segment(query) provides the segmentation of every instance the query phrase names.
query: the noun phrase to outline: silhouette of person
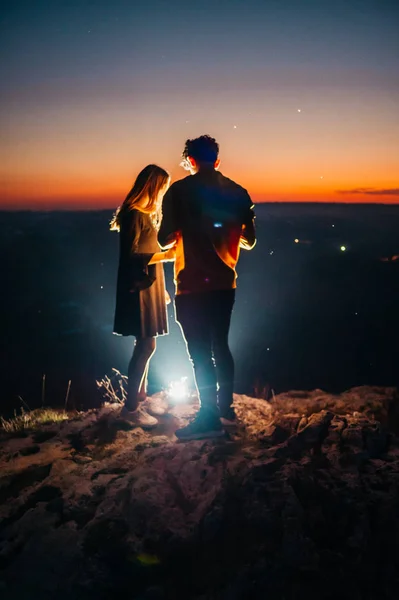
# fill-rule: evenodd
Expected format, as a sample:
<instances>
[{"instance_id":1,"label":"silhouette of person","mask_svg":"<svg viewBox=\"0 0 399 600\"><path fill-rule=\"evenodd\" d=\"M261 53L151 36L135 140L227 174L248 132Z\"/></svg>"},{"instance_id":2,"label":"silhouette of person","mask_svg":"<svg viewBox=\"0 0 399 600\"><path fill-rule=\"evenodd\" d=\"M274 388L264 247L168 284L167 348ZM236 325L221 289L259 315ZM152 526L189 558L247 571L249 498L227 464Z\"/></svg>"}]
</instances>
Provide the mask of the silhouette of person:
<instances>
[{"instance_id":1,"label":"silhouette of person","mask_svg":"<svg viewBox=\"0 0 399 600\"><path fill-rule=\"evenodd\" d=\"M110 229L120 231L120 246L114 326L114 333L123 336L133 335L136 339L132 356L128 368L127 398L121 416L144 428L151 428L157 425L157 420L153 415L163 415L167 406L160 406L146 399L146 389L149 364L156 348L156 337L168 334L168 324L166 308L166 293L163 267L162 262L174 259L174 249L161 253L157 241L157 231L159 226L162 197L170 184L169 174L158 166L149 164L140 173L122 205L117 210L110 224Z\"/></svg>"},{"instance_id":2,"label":"silhouette of person","mask_svg":"<svg viewBox=\"0 0 399 600\"><path fill-rule=\"evenodd\" d=\"M176 248L174 275L176 287L175 306L176 320L180 325L194 370L195 379L200 401L200 410L192 423L176 432L178 439L197 439L224 434L221 418L231 421L236 417L232 406L233 398L234 364L228 343L228 338L231 316L234 303L237 273L235 269L239 256L240 248L252 249L256 243L253 204L246 190L219 172L219 146L214 138L206 135L185 142L182 165L192 174L173 184L164 196L162 210L162 219L158 235L158 241L162 249Z\"/></svg>"}]
</instances>

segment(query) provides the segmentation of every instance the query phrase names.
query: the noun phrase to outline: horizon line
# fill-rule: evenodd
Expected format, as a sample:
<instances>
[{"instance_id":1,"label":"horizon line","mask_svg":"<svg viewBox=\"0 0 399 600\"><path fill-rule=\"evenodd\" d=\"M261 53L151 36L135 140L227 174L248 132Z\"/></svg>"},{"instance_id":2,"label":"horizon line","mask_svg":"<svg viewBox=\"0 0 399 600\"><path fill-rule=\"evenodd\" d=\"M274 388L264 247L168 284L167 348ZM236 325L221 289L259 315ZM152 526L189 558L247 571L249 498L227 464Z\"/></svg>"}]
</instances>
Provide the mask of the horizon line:
<instances>
[{"instance_id":1,"label":"horizon line","mask_svg":"<svg viewBox=\"0 0 399 600\"><path fill-rule=\"evenodd\" d=\"M273 201L254 201L255 206L263 204L268 205L281 205L300 206L319 205L340 206L375 207L379 206L386 207L399 206L399 202L358 202L327 201L281 201L277 200ZM75 206L65 207L60 207L56 206L49 208L41 207L32 208L26 207L22 208L12 208L0 207L0 213L35 212L96 212L115 211L117 207L114 206L106 207L82 207L80 208Z\"/></svg>"}]
</instances>

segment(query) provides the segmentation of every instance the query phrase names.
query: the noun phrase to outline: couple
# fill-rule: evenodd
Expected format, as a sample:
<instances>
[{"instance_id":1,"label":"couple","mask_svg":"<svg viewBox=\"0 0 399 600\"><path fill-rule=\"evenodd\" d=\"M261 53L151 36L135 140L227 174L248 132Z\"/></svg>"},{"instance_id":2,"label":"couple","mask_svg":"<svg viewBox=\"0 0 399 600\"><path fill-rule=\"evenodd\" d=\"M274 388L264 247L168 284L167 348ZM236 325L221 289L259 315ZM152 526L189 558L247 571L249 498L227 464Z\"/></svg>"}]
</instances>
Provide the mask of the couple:
<instances>
[{"instance_id":1,"label":"couple","mask_svg":"<svg viewBox=\"0 0 399 600\"><path fill-rule=\"evenodd\" d=\"M149 362L156 349L156 337L168 333L163 262L174 261L174 278L176 287L175 306L176 319L181 328L193 367L200 403L200 409L194 421L176 432L177 438L183 440L207 438L224 434L221 419L234 420L233 396L234 363L228 344L230 321L235 297L236 271L240 248L252 249L256 243L253 204L246 190L218 172L219 164L219 146L214 138L206 135L185 142L182 166L192 174L170 186L170 177L166 171L155 165L146 166L138 176L131 190L111 221L111 229L120 231L120 251L114 333L125 336L134 335L136 340L128 371L127 399L121 415L140 426L150 428L158 423L151 414L163 414L167 407L146 398L146 390Z\"/></svg>"}]
</instances>

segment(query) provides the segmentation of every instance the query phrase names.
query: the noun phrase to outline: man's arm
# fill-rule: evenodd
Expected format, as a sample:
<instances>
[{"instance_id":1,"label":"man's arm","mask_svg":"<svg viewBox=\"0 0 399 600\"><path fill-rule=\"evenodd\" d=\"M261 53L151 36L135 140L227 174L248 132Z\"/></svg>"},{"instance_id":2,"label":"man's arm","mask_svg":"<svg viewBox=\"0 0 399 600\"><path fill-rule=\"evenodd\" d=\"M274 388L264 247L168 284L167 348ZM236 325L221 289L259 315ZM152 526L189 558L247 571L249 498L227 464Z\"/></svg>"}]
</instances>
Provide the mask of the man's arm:
<instances>
[{"instance_id":1,"label":"man's arm","mask_svg":"<svg viewBox=\"0 0 399 600\"><path fill-rule=\"evenodd\" d=\"M161 252L154 253L151 259L148 264L151 265L159 263L168 262L172 262L175 260L176 256L176 251L175 247L172 247L165 251Z\"/></svg>"},{"instance_id":2,"label":"man's arm","mask_svg":"<svg viewBox=\"0 0 399 600\"><path fill-rule=\"evenodd\" d=\"M171 248L176 242L179 229L177 221L177 211L175 194L172 186L167 192L164 197L162 207L162 218L158 234L158 242L161 248L165 250Z\"/></svg>"},{"instance_id":3,"label":"man's arm","mask_svg":"<svg viewBox=\"0 0 399 600\"><path fill-rule=\"evenodd\" d=\"M249 195L246 193L247 198L246 199L247 206L246 206L243 217L242 231L240 241L240 247L247 250L252 250L256 243L255 218L254 205Z\"/></svg>"}]
</instances>

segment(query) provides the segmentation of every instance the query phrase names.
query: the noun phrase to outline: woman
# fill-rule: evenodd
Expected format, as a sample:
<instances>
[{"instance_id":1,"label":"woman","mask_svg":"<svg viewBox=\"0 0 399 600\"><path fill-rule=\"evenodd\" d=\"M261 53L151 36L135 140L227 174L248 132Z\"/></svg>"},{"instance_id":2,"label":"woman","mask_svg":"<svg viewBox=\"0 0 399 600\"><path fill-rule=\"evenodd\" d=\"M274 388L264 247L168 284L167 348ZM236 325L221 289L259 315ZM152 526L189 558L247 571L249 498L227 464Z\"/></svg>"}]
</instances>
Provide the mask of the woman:
<instances>
[{"instance_id":1,"label":"woman","mask_svg":"<svg viewBox=\"0 0 399 600\"><path fill-rule=\"evenodd\" d=\"M120 248L114 328L114 334L125 336L134 335L136 339L132 357L128 369L127 399L120 415L145 428L151 428L157 425L157 420L146 411L162 415L165 411L165 407L151 406L151 402L146 401L146 388L149 362L156 349L156 337L168 334L168 327L166 307L166 292L162 262L174 260L174 248L165 252L160 252L157 240L157 231L160 220L162 198L170 184L169 173L155 165L149 165L141 171L121 207L118 208L110 224L110 228L120 232Z\"/></svg>"}]
</instances>

